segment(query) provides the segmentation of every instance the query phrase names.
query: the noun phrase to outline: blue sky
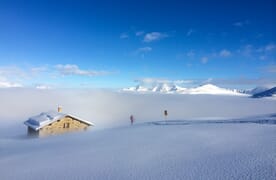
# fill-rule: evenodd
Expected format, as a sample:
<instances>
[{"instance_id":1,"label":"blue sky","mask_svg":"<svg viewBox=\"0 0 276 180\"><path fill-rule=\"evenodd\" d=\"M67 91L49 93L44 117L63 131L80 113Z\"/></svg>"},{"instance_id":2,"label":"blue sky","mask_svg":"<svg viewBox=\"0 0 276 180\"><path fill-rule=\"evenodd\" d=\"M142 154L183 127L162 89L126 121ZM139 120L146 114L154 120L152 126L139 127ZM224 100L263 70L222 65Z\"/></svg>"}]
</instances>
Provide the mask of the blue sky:
<instances>
[{"instance_id":1,"label":"blue sky","mask_svg":"<svg viewBox=\"0 0 276 180\"><path fill-rule=\"evenodd\" d=\"M276 79L276 11L276 1L269 0L249 1L198 1L140 1L75 1L71 0L61 1L28 0L22 1L0 0L0 87L51 87L58 88L62 87L73 88L119 88L132 86L138 83L153 82L176 82L183 86L193 86L206 83L211 83L225 87L246 88L261 85L276 85Z\"/></svg>"}]
</instances>

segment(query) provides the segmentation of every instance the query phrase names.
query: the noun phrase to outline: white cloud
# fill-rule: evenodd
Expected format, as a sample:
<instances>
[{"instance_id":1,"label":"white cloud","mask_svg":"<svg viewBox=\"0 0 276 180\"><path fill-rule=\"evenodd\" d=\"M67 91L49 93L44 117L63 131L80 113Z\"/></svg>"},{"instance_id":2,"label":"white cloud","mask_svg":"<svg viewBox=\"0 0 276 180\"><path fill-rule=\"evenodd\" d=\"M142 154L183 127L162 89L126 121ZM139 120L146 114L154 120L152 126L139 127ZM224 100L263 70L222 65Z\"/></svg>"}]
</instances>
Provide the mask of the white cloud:
<instances>
[{"instance_id":1,"label":"white cloud","mask_svg":"<svg viewBox=\"0 0 276 180\"><path fill-rule=\"evenodd\" d=\"M218 85L226 85L232 87L236 86L240 87L243 86L247 87L250 86L253 88L259 86L263 86L272 87L276 86L276 78L272 77L272 78L265 77L261 77L259 78L232 78L234 79L227 78L229 79L221 78L217 78L211 79L210 83L212 83ZM265 68L261 70L267 71L267 69Z\"/></svg>"},{"instance_id":2,"label":"white cloud","mask_svg":"<svg viewBox=\"0 0 276 180\"><path fill-rule=\"evenodd\" d=\"M208 57L204 56L206 57L202 57L201 60L202 65L203 64L206 64L208 61Z\"/></svg>"},{"instance_id":3,"label":"white cloud","mask_svg":"<svg viewBox=\"0 0 276 180\"><path fill-rule=\"evenodd\" d=\"M272 65L268 66L262 69L266 72L271 73L276 73L276 65Z\"/></svg>"},{"instance_id":4,"label":"white cloud","mask_svg":"<svg viewBox=\"0 0 276 180\"><path fill-rule=\"evenodd\" d=\"M0 88L10 88L19 87L23 87L21 84L17 83L10 82L5 80L1 80L0 78Z\"/></svg>"},{"instance_id":5,"label":"white cloud","mask_svg":"<svg viewBox=\"0 0 276 180\"><path fill-rule=\"evenodd\" d=\"M222 57L227 57L231 55L231 52L228 50L224 49L220 51L219 55Z\"/></svg>"},{"instance_id":6,"label":"white cloud","mask_svg":"<svg viewBox=\"0 0 276 180\"><path fill-rule=\"evenodd\" d=\"M241 22L236 22L232 25L239 27L242 27L243 25L243 23Z\"/></svg>"},{"instance_id":7,"label":"white cloud","mask_svg":"<svg viewBox=\"0 0 276 180\"><path fill-rule=\"evenodd\" d=\"M248 57L252 57L252 56L254 52L254 51L258 51L254 49L253 45L249 44L247 45L246 45L237 51L242 55Z\"/></svg>"},{"instance_id":8,"label":"white cloud","mask_svg":"<svg viewBox=\"0 0 276 180\"><path fill-rule=\"evenodd\" d=\"M174 80L173 83L178 84L193 84L194 82L194 80Z\"/></svg>"},{"instance_id":9,"label":"white cloud","mask_svg":"<svg viewBox=\"0 0 276 180\"><path fill-rule=\"evenodd\" d=\"M246 56L244 57L255 59L266 60L264 59L273 60L275 55L275 53L274 55L276 48L276 44L272 43L269 44L257 47L252 45L253 44L249 44L242 47L237 51L239 55Z\"/></svg>"},{"instance_id":10,"label":"white cloud","mask_svg":"<svg viewBox=\"0 0 276 180\"><path fill-rule=\"evenodd\" d=\"M141 55L142 58L144 58L145 54L151 52L152 50L152 48L150 47L141 47L143 48L138 48L136 51L135 50L133 54L136 55Z\"/></svg>"},{"instance_id":11,"label":"white cloud","mask_svg":"<svg viewBox=\"0 0 276 180\"><path fill-rule=\"evenodd\" d=\"M137 49L136 53L137 52L138 53L146 53L152 51L152 48L150 47L144 47Z\"/></svg>"},{"instance_id":12,"label":"white cloud","mask_svg":"<svg viewBox=\"0 0 276 180\"><path fill-rule=\"evenodd\" d=\"M52 87L48 85L44 84L39 84L34 87L37 89L45 90L48 89L52 89Z\"/></svg>"},{"instance_id":13,"label":"white cloud","mask_svg":"<svg viewBox=\"0 0 276 180\"><path fill-rule=\"evenodd\" d=\"M138 31L134 34L137 36L140 36L144 34L144 31Z\"/></svg>"},{"instance_id":14,"label":"white cloud","mask_svg":"<svg viewBox=\"0 0 276 180\"><path fill-rule=\"evenodd\" d=\"M0 67L0 76L9 77L14 77L23 78L27 77L27 75L26 71L21 68L20 68L16 66L4 66Z\"/></svg>"},{"instance_id":15,"label":"white cloud","mask_svg":"<svg viewBox=\"0 0 276 180\"><path fill-rule=\"evenodd\" d=\"M8 82L0 82L0 88L8 88L19 87L23 87L21 84Z\"/></svg>"},{"instance_id":16,"label":"white cloud","mask_svg":"<svg viewBox=\"0 0 276 180\"><path fill-rule=\"evenodd\" d=\"M260 53L264 53L272 51L276 49L276 45L272 43L271 43L269 44L268 44L264 46L260 47L257 49L256 48L256 52Z\"/></svg>"},{"instance_id":17,"label":"white cloud","mask_svg":"<svg viewBox=\"0 0 276 180\"><path fill-rule=\"evenodd\" d=\"M261 60L265 60L266 58L267 57L263 55L258 58Z\"/></svg>"},{"instance_id":18,"label":"white cloud","mask_svg":"<svg viewBox=\"0 0 276 180\"><path fill-rule=\"evenodd\" d=\"M46 66L36 67L28 67L10 66L4 66L0 67L0 88L10 88L28 86L26 85L34 79L40 76L42 72L47 72L47 68Z\"/></svg>"},{"instance_id":19,"label":"white cloud","mask_svg":"<svg viewBox=\"0 0 276 180\"><path fill-rule=\"evenodd\" d=\"M122 33L120 36L121 39L127 39L129 37L127 33Z\"/></svg>"},{"instance_id":20,"label":"white cloud","mask_svg":"<svg viewBox=\"0 0 276 180\"><path fill-rule=\"evenodd\" d=\"M46 84L47 82L54 80L55 82L60 75L65 76L73 75L78 76L88 76L88 77L105 75L112 74L117 72L100 71L86 70L80 69L77 65L71 64L66 64L64 65L61 64L53 66L28 67L10 66L0 66L0 88L19 87L31 87L39 89L48 89L52 87ZM59 87L59 85L54 85L54 87ZM145 52L148 49L144 49Z\"/></svg>"},{"instance_id":21,"label":"white cloud","mask_svg":"<svg viewBox=\"0 0 276 180\"><path fill-rule=\"evenodd\" d=\"M186 55L189 57L194 57L195 53L194 54L194 50L190 50L189 53L188 51Z\"/></svg>"},{"instance_id":22,"label":"white cloud","mask_svg":"<svg viewBox=\"0 0 276 180\"><path fill-rule=\"evenodd\" d=\"M208 78L207 80L203 81L204 84L211 83L213 80L213 78Z\"/></svg>"},{"instance_id":23,"label":"white cloud","mask_svg":"<svg viewBox=\"0 0 276 180\"><path fill-rule=\"evenodd\" d=\"M137 82L142 85L155 85L161 83L171 83L174 81L170 80L161 78L140 78L142 79L138 79L134 81Z\"/></svg>"},{"instance_id":24,"label":"white cloud","mask_svg":"<svg viewBox=\"0 0 276 180\"><path fill-rule=\"evenodd\" d=\"M266 45L264 49L266 50L264 51L271 51L275 49L276 49L276 45L274 44L270 44Z\"/></svg>"},{"instance_id":25,"label":"white cloud","mask_svg":"<svg viewBox=\"0 0 276 180\"><path fill-rule=\"evenodd\" d=\"M150 32L152 33L147 33L144 37L144 42L151 42L155 41L168 37L168 35L164 33L156 32Z\"/></svg>"},{"instance_id":26,"label":"white cloud","mask_svg":"<svg viewBox=\"0 0 276 180\"><path fill-rule=\"evenodd\" d=\"M0 88L9 88L18 87L22 87L24 86L20 83L17 82L21 82L22 79L25 79L29 77L30 76L27 71L15 66L3 66L1 67L0 68Z\"/></svg>"},{"instance_id":27,"label":"white cloud","mask_svg":"<svg viewBox=\"0 0 276 180\"><path fill-rule=\"evenodd\" d=\"M262 47L258 48L256 50L257 53L263 53L264 52L264 48Z\"/></svg>"},{"instance_id":28,"label":"white cloud","mask_svg":"<svg viewBox=\"0 0 276 180\"><path fill-rule=\"evenodd\" d=\"M56 70L62 75L66 76L67 75L72 75L89 76L93 76L104 75L108 74L108 72L102 71L83 70L79 69L80 68L76 65L72 64L61 65L63 64L59 64L55 66Z\"/></svg>"},{"instance_id":29,"label":"white cloud","mask_svg":"<svg viewBox=\"0 0 276 180\"><path fill-rule=\"evenodd\" d=\"M263 37L263 35L264 34L260 33L258 34L257 34L256 38L258 39Z\"/></svg>"},{"instance_id":30,"label":"white cloud","mask_svg":"<svg viewBox=\"0 0 276 180\"><path fill-rule=\"evenodd\" d=\"M41 75L41 74L46 72L46 74L49 70L47 66L29 67L10 66L9 66L4 66L0 67L0 76L2 76L9 79L27 79L32 78L35 76Z\"/></svg>"},{"instance_id":31,"label":"white cloud","mask_svg":"<svg viewBox=\"0 0 276 180\"><path fill-rule=\"evenodd\" d=\"M30 69L30 73L33 75L37 75L41 73L46 72L48 71L48 67L46 66L42 66L40 67L34 67Z\"/></svg>"},{"instance_id":32,"label":"white cloud","mask_svg":"<svg viewBox=\"0 0 276 180\"><path fill-rule=\"evenodd\" d=\"M186 35L187 36L192 36L190 35L195 32L194 31L193 29L189 29L189 30Z\"/></svg>"},{"instance_id":33,"label":"white cloud","mask_svg":"<svg viewBox=\"0 0 276 180\"><path fill-rule=\"evenodd\" d=\"M139 78L141 79L136 79L135 82L137 82L141 84L151 84L156 82L160 82L160 81L164 82L164 79L156 78Z\"/></svg>"},{"instance_id":34,"label":"white cloud","mask_svg":"<svg viewBox=\"0 0 276 180\"><path fill-rule=\"evenodd\" d=\"M242 27L249 24L249 21L247 20L245 21L241 21L233 23L233 26L240 27Z\"/></svg>"},{"instance_id":35,"label":"white cloud","mask_svg":"<svg viewBox=\"0 0 276 180\"><path fill-rule=\"evenodd\" d=\"M139 85L152 87L156 85L165 83L168 84L192 84L195 82L192 80L171 80L163 78L139 78L141 79L136 79L135 82L137 82Z\"/></svg>"}]
</instances>

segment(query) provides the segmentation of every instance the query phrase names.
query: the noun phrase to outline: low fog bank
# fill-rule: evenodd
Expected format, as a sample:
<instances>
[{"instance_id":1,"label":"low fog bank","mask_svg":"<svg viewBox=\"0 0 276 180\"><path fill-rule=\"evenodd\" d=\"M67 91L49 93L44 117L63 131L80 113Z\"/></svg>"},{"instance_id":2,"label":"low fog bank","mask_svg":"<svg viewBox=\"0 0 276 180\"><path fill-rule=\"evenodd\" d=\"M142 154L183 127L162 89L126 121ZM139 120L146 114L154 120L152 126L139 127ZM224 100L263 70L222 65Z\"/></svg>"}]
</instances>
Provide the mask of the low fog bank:
<instances>
[{"instance_id":1,"label":"low fog bank","mask_svg":"<svg viewBox=\"0 0 276 180\"><path fill-rule=\"evenodd\" d=\"M129 116L133 113L136 122L156 121L164 119L163 113L164 109L168 111L168 120L198 119L207 118L233 118L257 115L271 113L275 113L276 99L255 99L246 97L236 96L197 95L183 95L161 94L139 94L120 92L116 92L109 90L46 90L24 89L0 89L0 96L1 101L0 108L0 122L3 129L3 124L10 125L16 123L21 124L31 116L50 110L56 110L59 104L63 107L63 112L75 115L81 118L95 123L97 128L103 128L127 125L130 123Z\"/></svg>"}]
</instances>

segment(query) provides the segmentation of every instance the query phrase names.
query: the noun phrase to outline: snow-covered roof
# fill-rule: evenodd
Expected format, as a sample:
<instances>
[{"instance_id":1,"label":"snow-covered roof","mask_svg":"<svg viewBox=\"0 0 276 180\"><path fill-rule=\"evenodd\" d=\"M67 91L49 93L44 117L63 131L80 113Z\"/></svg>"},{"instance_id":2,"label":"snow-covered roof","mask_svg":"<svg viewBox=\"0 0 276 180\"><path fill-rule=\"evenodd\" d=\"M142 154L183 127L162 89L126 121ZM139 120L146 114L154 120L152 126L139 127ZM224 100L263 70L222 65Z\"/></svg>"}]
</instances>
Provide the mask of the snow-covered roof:
<instances>
[{"instance_id":1,"label":"snow-covered roof","mask_svg":"<svg viewBox=\"0 0 276 180\"><path fill-rule=\"evenodd\" d=\"M94 126L94 124L88 121L84 120L81 119L75 116L68 114L66 114L54 111L47 111L49 112L44 112L38 115L31 117L26 121L25 120L24 124L30 127L35 130L38 130L47 125L65 117L68 116L78 120L87 124L90 125Z\"/></svg>"}]
</instances>

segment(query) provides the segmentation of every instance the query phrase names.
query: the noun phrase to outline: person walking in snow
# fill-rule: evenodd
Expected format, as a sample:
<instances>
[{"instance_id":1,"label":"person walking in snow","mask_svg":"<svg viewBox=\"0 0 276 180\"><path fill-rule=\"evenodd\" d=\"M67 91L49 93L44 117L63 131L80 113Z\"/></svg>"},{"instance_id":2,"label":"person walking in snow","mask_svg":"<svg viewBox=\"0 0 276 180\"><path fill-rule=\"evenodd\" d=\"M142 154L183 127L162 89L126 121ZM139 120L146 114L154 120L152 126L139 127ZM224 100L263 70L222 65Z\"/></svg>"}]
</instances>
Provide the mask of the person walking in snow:
<instances>
[{"instance_id":1,"label":"person walking in snow","mask_svg":"<svg viewBox=\"0 0 276 180\"><path fill-rule=\"evenodd\" d=\"M134 121L134 116L132 114L130 117L131 125L133 125Z\"/></svg>"},{"instance_id":2,"label":"person walking in snow","mask_svg":"<svg viewBox=\"0 0 276 180\"><path fill-rule=\"evenodd\" d=\"M164 110L164 112L165 120L166 120L168 115L168 111L166 110Z\"/></svg>"}]
</instances>

